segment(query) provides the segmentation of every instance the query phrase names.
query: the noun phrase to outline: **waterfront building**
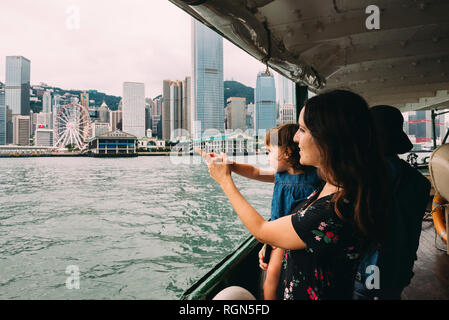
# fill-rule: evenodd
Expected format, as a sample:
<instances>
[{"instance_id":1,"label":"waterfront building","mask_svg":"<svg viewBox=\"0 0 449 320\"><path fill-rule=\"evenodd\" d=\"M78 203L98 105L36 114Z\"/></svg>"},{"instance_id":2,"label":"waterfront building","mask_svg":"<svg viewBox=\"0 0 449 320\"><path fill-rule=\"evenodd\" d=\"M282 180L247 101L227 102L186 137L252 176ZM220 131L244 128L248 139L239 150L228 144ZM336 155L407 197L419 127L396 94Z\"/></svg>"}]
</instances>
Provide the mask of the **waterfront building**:
<instances>
[{"instance_id":1,"label":"waterfront building","mask_svg":"<svg viewBox=\"0 0 449 320\"><path fill-rule=\"evenodd\" d=\"M125 156L136 155L136 145L137 137L131 134L124 132L120 130L116 130L97 136L89 138L88 148L90 152L94 155L103 156L111 155L112 156Z\"/></svg>"},{"instance_id":2,"label":"waterfront building","mask_svg":"<svg viewBox=\"0 0 449 320\"><path fill-rule=\"evenodd\" d=\"M8 108L11 109L13 115L19 115L28 116L30 113L30 60L27 59L21 56L6 56L6 71L5 94L5 103Z\"/></svg>"},{"instance_id":3,"label":"waterfront building","mask_svg":"<svg viewBox=\"0 0 449 320\"><path fill-rule=\"evenodd\" d=\"M204 134L206 130L224 133L224 107L223 103L224 99L223 74L223 40L221 36L195 19L192 19L192 65L193 69L192 88L191 123L191 130L194 138L199 138Z\"/></svg>"},{"instance_id":4,"label":"waterfront building","mask_svg":"<svg viewBox=\"0 0 449 320\"><path fill-rule=\"evenodd\" d=\"M43 146L52 147L54 143L54 130L41 127L43 128L39 127L44 125L41 125L36 128L34 141L34 145L37 146Z\"/></svg>"},{"instance_id":5,"label":"waterfront building","mask_svg":"<svg viewBox=\"0 0 449 320\"><path fill-rule=\"evenodd\" d=\"M237 97L231 97L227 99L227 105L225 109L226 129L233 130L239 129L244 132L246 128L246 99Z\"/></svg>"},{"instance_id":6,"label":"waterfront building","mask_svg":"<svg viewBox=\"0 0 449 320\"><path fill-rule=\"evenodd\" d=\"M144 83L128 82L123 83L123 104L122 111L123 131L128 133L137 137L141 137L145 136L145 87Z\"/></svg>"},{"instance_id":7,"label":"waterfront building","mask_svg":"<svg viewBox=\"0 0 449 320\"><path fill-rule=\"evenodd\" d=\"M97 111L98 117L99 122L108 123L109 123L110 111L110 110L104 100L100 107Z\"/></svg>"},{"instance_id":8,"label":"waterfront building","mask_svg":"<svg viewBox=\"0 0 449 320\"><path fill-rule=\"evenodd\" d=\"M292 104L285 104L281 106L279 112L279 123L281 124L292 123L296 123L296 109L294 105Z\"/></svg>"},{"instance_id":9,"label":"waterfront building","mask_svg":"<svg viewBox=\"0 0 449 320\"><path fill-rule=\"evenodd\" d=\"M14 114L12 118L13 126L13 144L20 146L29 146L30 144L30 116L15 115Z\"/></svg>"},{"instance_id":10,"label":"waterfront building","mask_svg":"<svg viewBox=\"0 0 449 320\"><path fill-rule=\"evenodd\" d=\"M258 73L257 77L255 93L255 112L254 119L256 134L263 134L263 130L268 130L276 126L276 92L274 78L272 73L268 74L264 71Z\"/></svg>"},{"instance_id":11,"label":"waterfront building","mask_svg":"<svg viewBox=\"0 0 449 320\"><path fill-rule=\"evenodd\" d=\"M180 142L180 147L186 143L189 144L188 151L189 149L192 153L195 148L199 148L203 150L208 153L212 152L217 153L224 153L237 155L238 154L254 154L257 150L257 146L255 138L244 133L239 130L229 134L216 136L205 137L198 139L192 139L194 140Z\"/></svg>"},{"instance_id":12,"label":"waterfront building","mask_svg":"<svg viewBox=\"0 0 449 320\"><path fill-rule=\"evenodd\" d=\"M122 128L122 110L119 110L115 111L111 111L110 114L110 119L109 123L110 127L110 131L114 131L118 129L121 130Z\"/></svg>"},{"instance_id":13,"label":"waterfront building","mask_svg":"<svg viewBox=\"0 0 449 320\"><path fill-rule=\"evenodd\" d=\"M145 149L148 151L153 151L161 148L165 148L165 140L159 140L155 137L144 137L138 140L138 148L141 149Z\"/></svg>"},{"instance_id":14,"label":"waterfront building","mask_svg":"<svg viewBox=\"0 0 449 320\"><path fill-rule=\"evenodd\" d=\"M13 145L9 144L11 145L0 146L0 155L12 155L16 156L25 155L38 155L42 154L43 155L51 153L57 151L55 150L57 149L52 146L21 146Z\"/></svg>"},{"instance_id":15,"label":"waterfront building","mask_svg":"<svg viewBox=\"0 0 449 320\"><path fill-rule=\"evenodd\" d=\"M0 145L5 145L6 143L6 112L5 93L5 88L4 84L0 82Z\"/></svg>"},{"instance_id":16,"label":"waterfront building","mask_svg":"<svg viewBox=\"0 0 449 320\"><path fill-rule=\"evenodd\" d=\"M87 92L82 92L84 93L80 93L80 104L84 106L87 109L89 109L89 93Z\"/></svg>"}]
</instances>

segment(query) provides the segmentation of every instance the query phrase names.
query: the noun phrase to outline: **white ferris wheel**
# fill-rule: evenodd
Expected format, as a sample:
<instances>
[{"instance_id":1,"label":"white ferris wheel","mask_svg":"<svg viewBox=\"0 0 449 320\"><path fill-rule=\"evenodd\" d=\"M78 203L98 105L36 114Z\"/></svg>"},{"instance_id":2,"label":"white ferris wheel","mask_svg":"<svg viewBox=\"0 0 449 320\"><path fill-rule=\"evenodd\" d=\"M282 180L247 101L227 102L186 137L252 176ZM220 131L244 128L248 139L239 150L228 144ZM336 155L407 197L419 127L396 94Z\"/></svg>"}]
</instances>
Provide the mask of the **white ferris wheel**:
<instances>
[{"instance_id":1,"label":"white ferris wheel","mask_svg":"<svg viewBox=\"0 0 449 320\"><path fill-rule=\"evenodd\" d=\"M55 147L62 149L69 145L82 151L87 145L87 144L91 129L90 118L87 108L77 103L71 103L60 108L60 109L55 118L54 127L54 135Z\"/></svg>"}]
</instances>

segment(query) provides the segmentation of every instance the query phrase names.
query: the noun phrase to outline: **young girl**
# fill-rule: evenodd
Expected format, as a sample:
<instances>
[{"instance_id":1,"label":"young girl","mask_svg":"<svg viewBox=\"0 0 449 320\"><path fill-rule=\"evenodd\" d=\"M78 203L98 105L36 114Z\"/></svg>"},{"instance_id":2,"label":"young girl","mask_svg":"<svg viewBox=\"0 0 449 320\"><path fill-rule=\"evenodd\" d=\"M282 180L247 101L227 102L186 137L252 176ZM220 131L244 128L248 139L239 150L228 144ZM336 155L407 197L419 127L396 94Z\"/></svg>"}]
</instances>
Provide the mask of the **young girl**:
<instances>
[{"instance_id":1,"label":"young girl","mask_svg":"<svg viewBox=\"0 0 449 320\"><path fill-rule=\"evenodd\" d=\"M294 136L298 129L298 125L293 123L278 126L267 132L265 142L268 153L268 161L273 170L268 170L260 169L248 164L244 164L233 162L231 165L231 170L236 173L245 177L265 182L275 183L271 205L271 219L272 221L284 216L291 214L294 207L300 202L306 199L321 183L314 167L301 166L300 160L298 144L293 141ZM261 268L267 270L266 279L264 285L264 297L267 301L276 299L276 292L280 273L284 250L280 248L275 248L271 253L268 268L261 264ZM263 254L259 252L259 257Z\"/></svg>"}]
</instances>

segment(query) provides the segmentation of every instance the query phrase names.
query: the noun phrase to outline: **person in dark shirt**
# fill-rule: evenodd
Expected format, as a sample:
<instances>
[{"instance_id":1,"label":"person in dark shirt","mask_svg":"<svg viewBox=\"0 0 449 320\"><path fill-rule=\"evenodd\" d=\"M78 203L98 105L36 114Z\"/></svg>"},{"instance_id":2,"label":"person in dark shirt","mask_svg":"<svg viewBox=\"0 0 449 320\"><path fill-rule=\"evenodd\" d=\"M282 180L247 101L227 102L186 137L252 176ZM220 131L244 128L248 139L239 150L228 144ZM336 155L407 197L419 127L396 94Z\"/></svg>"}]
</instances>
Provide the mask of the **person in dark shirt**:
<instances>
[{"instance_id":1,"label":"person in dark shirt","mask_svg":"<svg viewBox=\"0 0 449 320\"><path fill-rule=\"evenodd\" d=\"M382 228L384 224L383 207L388 197L388 184L384 177L386 166L380 150L373 124L366 101L357 94L343 90L335 90L310 98L299 115L299 129L293 140L299 144L301 165L315 166L319 175L324 182L308 199L298 205L290 215L268 222L245 200L236 187L232 179L230 166L224 154L222 161L216 161L201 150L197 150L207 162L211 177L220 185L239 217L247 228L259 241L285 250L278 291L278 298L289 299L352 299L355 273L358 264L359 252L367 242L383 240Z\"/></svg>"},{"instance_id":2,"label":"person in dark shirt","mask_svg":"<svg viewBox=\"0 0 449 320\"><path fill-rule=\"evenodd\" d=\"M422 221L429 199L431 184L420 172L398 157L399 154L403 154L412 150L413 145L403 130L403 124L404 120L400 110L392 106L384 105L377 105L369 109L375 124L384 155L388 163L388 173L392 194L392 200L387 223L384 228L387 232L387 240L383 246L379 246L375 252L367 254L368 262L377 265L380 275L379 288L375 289L365 285L366 279L365 264L361 264L357 273L354 294L354 299L361 300L385 299L392 300L400 299L402 291L410 282L413 276L413 269L421 233Z\"/></svg>"}]
</instances>

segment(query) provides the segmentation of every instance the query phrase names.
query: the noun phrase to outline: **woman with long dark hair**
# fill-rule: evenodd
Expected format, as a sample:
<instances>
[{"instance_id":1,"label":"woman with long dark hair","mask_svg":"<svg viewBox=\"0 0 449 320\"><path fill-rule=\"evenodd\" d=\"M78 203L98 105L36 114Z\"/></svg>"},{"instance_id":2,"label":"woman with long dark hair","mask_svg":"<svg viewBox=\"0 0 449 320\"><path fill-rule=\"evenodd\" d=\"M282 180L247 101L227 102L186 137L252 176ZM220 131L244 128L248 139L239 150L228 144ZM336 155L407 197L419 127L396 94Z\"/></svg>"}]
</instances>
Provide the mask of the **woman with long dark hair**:
<instances>
[{"instance_id":1,"label":"woman with long dark hair","mask_svg":"<svg viewBox=\"0 0 449 320\"><path fill-rule=\"evenodd\" d=\"M231 171L224 155L222 163L201 152L207 163L211 177L219 183L241 220L251 233L261 242L286 249L281 272L278 297L285 299L351 299L355 273L361 248L373 244L382 244L384 238L383 229L389 196L386 168L366 101L358 95L344 90L334 90L309 99L299 115L299 129L294 139L299 144L301 164L317 167L318 173L325 183L294 209L291 215L272 221L265 221L243 197L234 184L231 175Z\"/></svg>"}]
</instances>

